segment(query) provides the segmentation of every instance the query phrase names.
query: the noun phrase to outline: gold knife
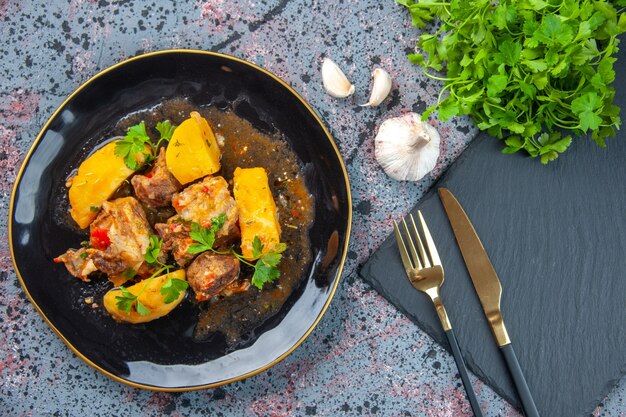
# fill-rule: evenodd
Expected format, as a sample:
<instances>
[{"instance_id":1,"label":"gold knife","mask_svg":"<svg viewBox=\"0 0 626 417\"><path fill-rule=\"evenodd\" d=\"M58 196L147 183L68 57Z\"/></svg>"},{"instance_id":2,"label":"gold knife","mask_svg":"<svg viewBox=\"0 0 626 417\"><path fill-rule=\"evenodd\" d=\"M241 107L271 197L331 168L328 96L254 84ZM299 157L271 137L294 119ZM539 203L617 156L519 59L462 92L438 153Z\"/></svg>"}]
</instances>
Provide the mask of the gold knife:
<instances>
[{"instance_id":1,"label":"gold knife","mask_svg":"<svg viewBox=\"0 0 626 417\"><path fill-rule=\"evenodd\" d=\"M538 412L513 348L503 320L500 305L502 289L501 283L485 250L471 222L460 204L448 189L439 187L438 192L449 220L477 294L490 325L493 334L502 353L521 401L523 410L527 417L539 417Z\"/></svg>"}]
</instances>

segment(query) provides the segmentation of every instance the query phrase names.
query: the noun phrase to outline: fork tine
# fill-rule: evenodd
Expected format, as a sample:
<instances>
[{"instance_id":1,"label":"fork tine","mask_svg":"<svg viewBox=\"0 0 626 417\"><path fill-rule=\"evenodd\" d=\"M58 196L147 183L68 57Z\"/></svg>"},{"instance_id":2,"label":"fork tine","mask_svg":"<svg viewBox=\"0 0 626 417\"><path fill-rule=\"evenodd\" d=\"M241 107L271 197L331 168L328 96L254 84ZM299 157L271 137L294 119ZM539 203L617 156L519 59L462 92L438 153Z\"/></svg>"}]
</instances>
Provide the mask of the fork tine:
<instances>
[{"instance_id":1,"label":"fork tine","mask_svg":"<svg viewBox=\"0 0 626 417\"><path fill-rule=\"evenodd\" d=\"M417 228L416 225L414 218L412 214L410 214L410 218L415 234L417 237L417 243L421 257L423 261L424 267L427 268L431 266L431 265L430 261L426 252Z\"/></svg>"},{"instance_id":2,"label":"fork tine","mask_svg":"<svg viewBox=\"0 0 626 417\"><path fill-rule=\"evenodd\" d=\"M438 254L436 247L431 235L424 219L420 211L418 209L418 215L419 219L423 232L426 242L426 246L430 254L431 260L432 258L433 265L441 265L441 261Z\"/></svg>"},{"instance_id":3,"label":"fork tine","mask_svg":"<svg viewBox=\"0 0 626 417\"><path fill-rule=\"evenodd\" d=\"M406 222L403 218L402 222L407 236L407 239L409 244L410 254L412 255L413 263L416 267L418 269L422 269L422 264L419 257L414 244L413 239L410 232ZM419 235L417 235L417 238L419 242Z\"/></svg>"},{"instance_id":4,"label":"fork tine","mask_svg":"<svg viewBox=\"0 0 626 417\"><path fill-rule=\"evenodd\" d=\"M398 225L394 219L394 229L397 243L400 255L407 274L410 274L414 269L408 254L404 241L402 237Z\"/></svg>"}]
</instances>

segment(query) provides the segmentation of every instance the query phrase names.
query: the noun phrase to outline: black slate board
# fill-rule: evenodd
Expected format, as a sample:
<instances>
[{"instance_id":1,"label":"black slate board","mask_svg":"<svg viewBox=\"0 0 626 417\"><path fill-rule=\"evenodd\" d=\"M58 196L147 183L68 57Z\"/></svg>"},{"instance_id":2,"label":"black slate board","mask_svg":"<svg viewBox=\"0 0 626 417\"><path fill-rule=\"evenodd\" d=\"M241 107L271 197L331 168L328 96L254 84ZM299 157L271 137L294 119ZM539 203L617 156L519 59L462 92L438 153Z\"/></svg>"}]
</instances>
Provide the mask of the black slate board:
<instances>
[{"instance_id":1,"label":"black slate board","mask_svg":"<svg viewBox=\"0 0 626 417\"><path fill-rule=\"evenodd\" d=\"M588 416L626 371L626 135L623 129L603 150L586 138L575 140L568 152L544 168L538 160L518 155L508 156L501 154L502 142L482 134L477 137L417 206L425 217L442 259L445 275L442 296L464 356L471 370L513 405L520 406L517 396L487 323L436 191L439 186L448 188L464 207L491 258L503 286L502 309L505 322L541 416ZM437 341L448 348L432 304L428 298L411 287L402 268L393 234L381 246L360 271L361 276ZM626 62L623 49L615 66L618 73L615 83L618 93L615 102L626 113L626 68L619 64Z\"/></svg>"}]
</instances>

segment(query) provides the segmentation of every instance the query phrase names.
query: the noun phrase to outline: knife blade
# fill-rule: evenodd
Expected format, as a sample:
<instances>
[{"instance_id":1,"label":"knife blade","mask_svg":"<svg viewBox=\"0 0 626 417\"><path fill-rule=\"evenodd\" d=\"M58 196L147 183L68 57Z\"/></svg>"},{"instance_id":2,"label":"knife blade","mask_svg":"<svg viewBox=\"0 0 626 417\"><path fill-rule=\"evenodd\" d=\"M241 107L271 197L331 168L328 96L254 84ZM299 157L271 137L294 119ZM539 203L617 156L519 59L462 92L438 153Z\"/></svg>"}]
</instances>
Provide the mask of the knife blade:
<instances>
[{"instance_id":1,"label":"knife blade","mask_svg":"<svg viewBox=\"0 0 626 417\"><path fill-rule=\"evenodd\" d=\"M514 351L504 323L500 306L501 302L502 287L501 283L485 249L469 218L460 204L450 191L445 188L439 188L438 192L455 236L471 279L495 339L502 353L517 390L526 416L539 416L537 409Z\"/></svg>"},{"instance_id":2,"label":"knife blade","mask_svg":"<svg viewBox=\"0 0 626 417\"><path fill-rule=\"evenodd\" d=\"M464 210L450 191L444 188L439 188L438 191L463 257L476 291L497 343L499 347L511 342L503 320L500 307L501 301L502 286L482 243Z\"/></svg>"}]
</instances>

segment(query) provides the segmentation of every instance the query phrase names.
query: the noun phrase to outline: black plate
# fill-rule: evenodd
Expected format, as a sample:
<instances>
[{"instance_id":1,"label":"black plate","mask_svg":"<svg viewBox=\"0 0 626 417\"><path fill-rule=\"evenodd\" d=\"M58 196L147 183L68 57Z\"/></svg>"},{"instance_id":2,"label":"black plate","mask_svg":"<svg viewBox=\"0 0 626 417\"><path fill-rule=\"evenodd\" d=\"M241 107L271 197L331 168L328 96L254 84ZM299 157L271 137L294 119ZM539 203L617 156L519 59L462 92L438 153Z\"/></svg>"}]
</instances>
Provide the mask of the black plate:
<instances>
[{"instance_id":1,"label":"black plate","mask_svg":"<svg viewBox=\"0 0 626 417\"><path fill-rule=\"evenodd\" d=\"M250 63L225 55L200 51L172 50L139 56L105 70L86 82L57 109L36 139L18 175L11 201L9 228L11 251L18 277L25 291L41 315L69 347L89 364L110 377L133 386L161 390L185 390L213 387L253 375L277 363L297 347L313 329L327 308L338 284L346 254L351 222L351 198L345 167L335 144L317 115L297 93L274 75ZM305 180L315 199L315 221L310 232L313 260L300 288L292 294L279 313L260 327L242 348L229 352L220 341L197 343L190 337L196 318L192 311L181 306L165 318L143 325L119 325L102 313L102 309L91 309L80 296L94 294L97 283L87 285L70 277L64 267L53 263L51 259L80 241L80 237L63 225L63 214L59 207L59 193L66 191L63 185L69 172L76 167L93 144L90 139L102 137L108 129L129 113L147 109L167 99L181 96L198 106L217 104L230 107L260 130L282 133L305 166Z\"/></svg>"}]
</instances>

